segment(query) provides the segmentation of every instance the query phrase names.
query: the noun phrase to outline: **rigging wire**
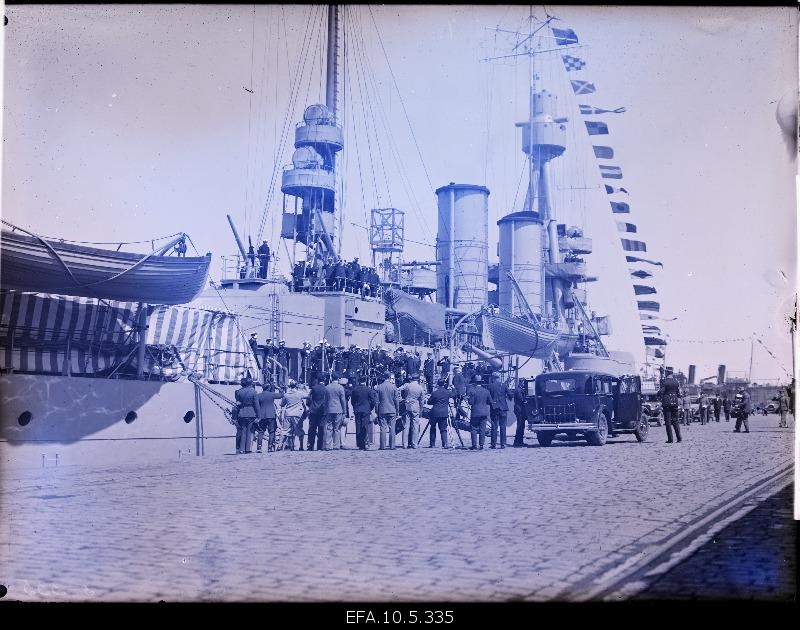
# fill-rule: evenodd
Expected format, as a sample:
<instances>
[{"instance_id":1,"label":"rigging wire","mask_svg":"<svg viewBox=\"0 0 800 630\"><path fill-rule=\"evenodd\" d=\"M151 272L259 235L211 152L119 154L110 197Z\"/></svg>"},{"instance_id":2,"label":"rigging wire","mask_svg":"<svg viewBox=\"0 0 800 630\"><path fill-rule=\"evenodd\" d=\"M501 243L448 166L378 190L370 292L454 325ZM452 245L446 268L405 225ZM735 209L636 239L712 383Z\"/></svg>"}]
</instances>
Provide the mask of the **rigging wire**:
<instances>
[{"instance_id":1,"label":"rigging wire","mask_svg":"<svg viewBox=\"0 0 800 630\"><path fill-rule=\"evenodd\" d=\"M432 192L435 190L431 180L430 176L415 135L404 102L395 77L378 28L375 19L371 6L367 5L368 10L374 26L381 48L392 78L393 84L398 94L401 105L419 156L422 163L429 186Z\"/></svg>"},{"instance_id":2,"label":"rigging wire","mask_svg":"<svg viewBox=\"0 0 800 630\"><path fill-rule=\"evenodd\" d=\"M315 18L315 13L321 11L321 7L312 5L309 9L306 21L306 28L295 70L294 79L289 90L289 102L285 114L281 137L276 149L269 189L263 211L258 233L257 240L261 239L268 215L272 215L271 230L273 237L270 242L274 244L274 231L275 213L270 213L269 210L274 194L280 160L284 151L289 131L291 117L293 113L299 91L299 86L305 73L305 69L313 31L312 24Z\"/></svg>"}]
</instances>

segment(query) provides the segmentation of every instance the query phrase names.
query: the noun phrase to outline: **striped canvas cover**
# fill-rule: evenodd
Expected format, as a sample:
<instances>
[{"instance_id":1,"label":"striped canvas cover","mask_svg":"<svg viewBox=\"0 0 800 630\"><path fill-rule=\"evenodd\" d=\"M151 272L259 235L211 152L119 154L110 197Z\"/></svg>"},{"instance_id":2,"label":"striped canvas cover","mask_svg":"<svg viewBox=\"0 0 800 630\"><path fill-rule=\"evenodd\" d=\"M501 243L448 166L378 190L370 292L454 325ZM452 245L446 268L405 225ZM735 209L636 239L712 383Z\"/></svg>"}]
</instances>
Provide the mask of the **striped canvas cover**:
<instances>
[{"instance_id":1,"label":"striped canvas cover","mask_svg":"<svg viewBox=\"0 0 800 630\"><path fill-rule=\"evenodd\" d=\"M69 374L80 375L136 374L138 362L138 334L139 304L68 296L0 291L0 368L23 372L66 374L65 357L69 348ZM247 368L255 373L249 347L239 330L237 318L234 314L179 306L143 305L147 310L147 340L145 374L173 379L184 378L192 372L208 380L236 382Z\"/></svg>"}]
</instances>

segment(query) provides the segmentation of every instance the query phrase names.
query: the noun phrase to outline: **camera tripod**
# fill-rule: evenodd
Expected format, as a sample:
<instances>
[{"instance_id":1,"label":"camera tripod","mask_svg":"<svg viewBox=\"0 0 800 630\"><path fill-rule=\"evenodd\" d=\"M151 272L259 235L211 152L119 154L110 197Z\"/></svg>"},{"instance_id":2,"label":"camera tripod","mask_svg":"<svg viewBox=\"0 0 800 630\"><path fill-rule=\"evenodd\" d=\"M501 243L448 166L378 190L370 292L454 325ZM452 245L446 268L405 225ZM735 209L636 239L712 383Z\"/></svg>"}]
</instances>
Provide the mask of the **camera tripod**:
<instances>
[{"instance_id":1,"label":"camera tripod","mask_svg":"<svg viewBox=\"0 0 800 630\"><path fill-rule=\"evenodd\" d=\"M463 448L465 446L459 430L455 426L453 422L453 412L451 407L448 407L447 428L448 441L450 445L448 448L455 448L454 439L454 433L458 440ZM432 423L432 418L428 418L427 424L421 433L417 443L419 445Z\"/></svg>"}]
</instances>

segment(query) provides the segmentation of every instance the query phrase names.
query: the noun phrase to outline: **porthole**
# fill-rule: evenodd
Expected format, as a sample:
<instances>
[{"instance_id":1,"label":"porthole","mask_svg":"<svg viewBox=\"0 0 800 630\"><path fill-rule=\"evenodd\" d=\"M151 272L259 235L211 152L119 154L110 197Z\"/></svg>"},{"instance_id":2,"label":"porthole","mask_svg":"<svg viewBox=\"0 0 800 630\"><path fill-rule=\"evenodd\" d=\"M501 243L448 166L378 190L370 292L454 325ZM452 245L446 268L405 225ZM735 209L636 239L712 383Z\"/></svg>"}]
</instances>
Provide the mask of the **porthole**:
<instances>
[{"instance_id":1,"label":"porthole","mask_svg":"<svg viewBox=\"0 0 800 630\"><path fill-rule=\"evenodd\" d=\"M186 413L183 417L184 422L188 424L192 422L192 421L195 417L195 412L190 410L186 412Z\"/></svg>"},{"instance_id":2,"label":"porthole","mask_svg":"<svg viewBox=\"0 0 800 630\"><path fill-rule=\"evenodd\" d=\"M127 424L131 424L132 423L138 418L138 414L134 411L129 411L126 415L124 420Z\"/></svg>"},{"instance_id":3,"label":"porthole","mask_svg":"<svg viewBox=\"0 0 800 630\"><path fill-rule=\"evenodd\" d=\"M32 418L32 413L29 411L25 411L19 415L18 420L18 424L21 426L26 426L31 422Z\"/></svg>"}]
</instances>

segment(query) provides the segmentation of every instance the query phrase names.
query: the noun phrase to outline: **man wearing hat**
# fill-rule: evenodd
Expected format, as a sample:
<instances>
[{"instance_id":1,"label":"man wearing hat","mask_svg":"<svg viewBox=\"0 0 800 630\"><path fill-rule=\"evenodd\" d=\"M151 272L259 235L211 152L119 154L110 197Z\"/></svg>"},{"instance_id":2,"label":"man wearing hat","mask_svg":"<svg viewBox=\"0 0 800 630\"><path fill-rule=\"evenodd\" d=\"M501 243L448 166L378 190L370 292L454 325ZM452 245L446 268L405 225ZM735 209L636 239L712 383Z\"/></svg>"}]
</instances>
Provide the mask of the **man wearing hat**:
<instances>
[{"instance_id":1,"label":"man wearing hat","mask_svg":"<svg viewBox=\"0 0 800 630\"><path fill-rule=\"evenodd\" d=\"M236 449L237 454L251 453L252 436L251 429L252 424L257 421L260 415L260 408L258 396L251 377L245 377L240 380L241 388L235 391L234 395L237 405L237 427L236 438L237 442Z\"/></svg>"},{"instance_id":2,"label":"man wearing hat","mask_svg":"<svg viewBox=\"0 0 800 630\"><path fill-rule=\"evenodd\" d=\"M681 397L680 384L674 376L672 368L666 368L665 373L665 377L658 393L661 399L667 436L667 443L673 443L673 428L678 443L682 441L680 429L680 425L678 421L679 408Z\"/></svg>"},{"instance_id":3,"label":"man wearing hat","mask_svg":"<svg viewBox=\"0 0 800 630\"><path fill-rule=\"evenodd\" d=\"M410 375L410 381L402 386L400 389L401 398L405 401L405 421L403 425L402 438L403 447L413 448L417 449L417 437L419 433L419 420L424 402L425 391L419 383L419 376L416 372Z\"/></svg>"},{"instance_id":4,"label":"man wearing hat","mask_svg":"<svg viewBox=\"0 0 800 630\"><path fill-rule=\"evenodd\" d=\"M376 407L378 403L378 397L376 392L371 388L367 386L367 377L362 375L358 380L358 385L352 388L351 397L351 403L355 417L356 431L356 439L357 447L361 450L367 450L372 443L372 430L371 413Z\"/></svg>"},{"instance_id":5,"label":"man wearing hat","mask_svg":"<svg viewBox=\"0 0 800 630\"><path fill-rule=\"evenodd\" d=\"M392 375L387 373L383 375L384 381L375 388L378 398L378 405L377 409L380 425L380 439L379 446L380 450L390 449L395 450L395 440L396 432L395 428L397 416L399 415L399 395Z\"/></svg>"},{"instance_id":6,"label":"man wearing hat","mask_svg":"<svg viewBox=\"0 0 800 630\"><path fill-rule=\"evenodd\" d=\"M500 373L492 373L492 382L486 386L492 398L491 409L491 448L495 449L497 445L497 436L499 427L500 439L500 448L505 450L506 446L507 414L509 409L508 402L509 390L507 384L502 382Z\"/></svg>"},{"instance_id":7,"label":"man wearing hat","mask_svg":"<svg viewBox=\"0 0 800 630\"><path fill-rule=\"evenodd\" d=\"M287 349L285 340L281 339L276 352L276 358L280 366L277 376L277 382L280 387L284 387L285 385L288 373L290 356L290 352L288 348Z\"/></svg>"},{"instance_id":8,"label":"man wearing hat","mask_svg":"<svg viewBox=\"0 0 800 630\"><path fill-rule=\"evenodd\" d=\"M339 382L339 375L335 373L331 377L331 381L326 387L325 409L324 446L324 450L328 451L332 449L338 450L345 447L341 442L341 436L340 431L342 426L344 426L344 417L347 407L345 394L345 390Z\"/></svg>"},{"instance_id":9,"label":"man wearing hat","mask_svg":"<svg viewBox=\"0 0 800 630\"><path fill-rule=\"evenodd\" d=\"M257 333L252 333L249 340L249 344L255 358L258 369L262 369L261 361L259 357L260 353L258 345Z\"/></svg>"},{"instance_id":10,"label":"man wearing hat","mask_svg":"<svg viewBox=\"0 0 800 630\"><path fill-rule=\"evenodd\" d=\"M471 411L470 416L470 423L471 445L470 450L478 450L478 443L480 446L480 450L484 449L485 438L487 419L489 417L493 401L490 392L482 386L482 376L476 375L473 380L474 385L469 394L469 402Z\"/></svg>"}]
</instances>

